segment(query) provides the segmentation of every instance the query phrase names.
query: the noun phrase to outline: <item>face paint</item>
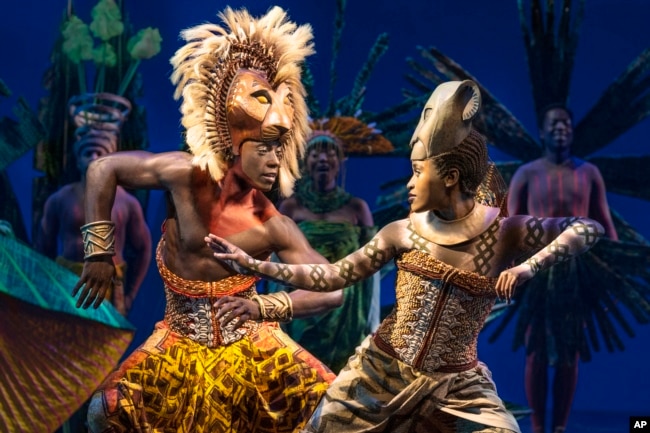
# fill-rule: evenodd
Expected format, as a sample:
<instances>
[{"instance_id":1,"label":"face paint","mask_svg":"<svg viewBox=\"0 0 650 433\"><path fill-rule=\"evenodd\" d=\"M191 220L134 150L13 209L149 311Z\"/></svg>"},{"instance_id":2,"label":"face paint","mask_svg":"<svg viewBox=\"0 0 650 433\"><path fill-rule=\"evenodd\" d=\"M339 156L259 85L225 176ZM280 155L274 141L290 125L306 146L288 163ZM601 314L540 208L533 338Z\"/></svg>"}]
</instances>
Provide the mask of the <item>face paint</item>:
<instances>
[{"instance_id":1,"label":"face paint","mask_svg":"<svg viewBox=\"0 0 650 433\"><path fill-rule=\"evenodd\" d=\"M283 149L277 142L271 142L267 143L248 140L241 147L241 157L240 159L241 169L251 186L262 191L267 191L271 190L278 175Z\"/></svg>"}]
</instances>

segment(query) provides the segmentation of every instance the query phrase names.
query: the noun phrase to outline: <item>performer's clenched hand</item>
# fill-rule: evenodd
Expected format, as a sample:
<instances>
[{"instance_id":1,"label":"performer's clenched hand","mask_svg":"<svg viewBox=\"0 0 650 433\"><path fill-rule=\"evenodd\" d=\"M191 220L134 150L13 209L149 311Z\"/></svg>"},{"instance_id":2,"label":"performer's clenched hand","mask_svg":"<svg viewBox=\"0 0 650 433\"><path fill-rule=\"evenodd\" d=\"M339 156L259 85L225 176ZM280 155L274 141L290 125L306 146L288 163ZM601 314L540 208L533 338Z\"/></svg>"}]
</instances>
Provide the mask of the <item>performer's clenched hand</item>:
<instances>
[{"instance_id":1,"label":"performer's clenched hand","mask_svg":"<svg viewBox=\"0 0 650 433\"><path fill-rule=\"evenodd\" d=\"M247 320L260 321L261 317L260 308L258 303L252 300L239 297L225 296L216 301L214 305L217 310L215 318L225 325L231 321L234 325L234 330L240 328Z\"/></svg>"},{"instance_id":2,"label":"performer's clenched hand","mask_svg":"<svg viewBox=\"0 0 650 433\"><path fill-rule=\"evenodd\" d=\"M112 286L115 273L115 267L111 256L101 256L89 259L85 261L81 277L73 289L72 294L74 298L81 289L79 297L76 304L77 308L82 307L86 309L92 305L95 309L99 307Z\"/></svg>"}]
</instances>

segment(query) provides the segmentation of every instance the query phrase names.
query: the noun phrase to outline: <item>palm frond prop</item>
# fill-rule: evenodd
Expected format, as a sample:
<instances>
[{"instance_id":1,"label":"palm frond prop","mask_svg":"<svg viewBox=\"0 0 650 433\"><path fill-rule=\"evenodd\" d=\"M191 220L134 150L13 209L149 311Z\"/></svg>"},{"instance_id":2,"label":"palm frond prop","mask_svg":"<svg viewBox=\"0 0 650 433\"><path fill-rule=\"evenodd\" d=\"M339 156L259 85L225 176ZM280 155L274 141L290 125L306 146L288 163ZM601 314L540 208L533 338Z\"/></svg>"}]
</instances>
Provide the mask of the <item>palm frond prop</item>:
<instances>
[{"instance_id":1,"label":"palm frond prop","mask_svg":"<svg viewBox=\"0 0 650 433\"><path fill-rule=\"evenodd\" d=\"M367 56L356 76L349 93L337 99L334 95L338 78L337 71L337 60L345 23L344 17L346 4L346 0L337 0L329 74L328 101L325 108L321 107L315 96L315 81L311 70L307 67L303 76L303 84L307 92L307 102L310 112L311 119L310 124L314 135L327 135L336 138L342 142L344 155L351 156L371 156L387 154L393 151L393 145L382 134L375 123L366 121L367 116L362 110L367 84L377 64L388 48L389 37L386 33L379 34L369 51Z\"/></svg>"},{"instance_id":2,"label":"palm frond prop","mask_svg":"<svg viewBox=\"0 0 650 433\"><path fill-rule=\"evenodd\" d=\"M626 309L637 323L650 323L650 267L648 242L612 208L612 215L621 242L604 241L576 262L581 281L572 281L581 294L580 311L573 312L576 329L584 329L579 341L573 342L579 349L583 360L591 359L593 351L600 351L603 346L609 351L625 349L617 329L630 336L635 335L630 320L622 311ZM650 107L650 48L643 51L604 92L590 111L575 125L573 146L576 155L590 161L600 169L609 192L650 201L650 181L647 168L650 161L650 155L630 155L596 156L590 154L605 147L648 116ZM435 48L417 47L420 58L406 60L410 70L405 79L411 87L403 90L404 99L401 103L371 117L372 121L383 122L384 134L395 143L406 145L418 120L419 111L432 91L441 81L471 79L479 85L483 98L482 113L476 124L491 145L515 158L511 161L501 161L496 164L507 183L519 166L540 156L541 146L506 107L468 71ZM551 103L567 103L585 1L562 0L557 6L553 0L518 0L519 16L525 46L536 113L540 114ZM556 311L548 306L547 299L564 300L562 293L547 294L553 287L540 279L538 287L519 291L514 306L500 311L500 320L490 338L495 340L515 316L519 315L513 347L521 346L530 321L546 315L547 323L553 324ZM406 216L408 212L405 186L407 177L382 184L383 194L378 197L375 218L385 223ZM555 278L572 278L573 273L559 267L552 270ZM557 356L556 347L546 347L550 357ZM407 154L409 149L400 146L395 152Z\"/></svg>"},{"instance_id":3,"label":"palm frond prop","mask_svg":"<svg viewBox=\"0 0 650 433\"><path fill-rule=\"evenodd\" d=\"M338 54L340 50L342 32L345 22L344 17L346 0L337 0L336 16L334 22L334 34L332 46L332 56L330 64L330 78L328 92L328 103L324 109L320 107L316 98L312 96L309 105L311 118L323 118L337 116L359 116L364 99L367 84L377 64L388 48L389 44L388 34L382 33L378 35L356 77L348 94L337 99L334 96L338 75L336 70ZM314 80L311 71L307 70L307 74L304 74L303 83L308 92L313 94Z\"/></svg>"},{"instance_id":4,"label":"palm frond prop","mask_svg":"<svg viewBox=\"0 0 650 433\"><path fill-rule=\"evenodd\" d=\"M12 110L17 120L7 117L0 118L0 151L0 172L8 166L37 145L37 144L46 134L45 128L38 118L36 112L29 107L27 102L24 98L20 97Z\"/></svg>"},{"instance_id":5,"label":"palm frond prop","mask_svg":"<svg viewBox=\"0 0 650 433\"><path fill-rule=\"evenodd\" d=\"M337 111L343 113L354 114L360 111L363 102L366 89L366 85L377 63L388 48L389 39L387 33L382 33L377 38L370 51L366 60L354 81L352 89L348 95L338 100L335 106Z\"/></svg>"},{"instance_id":6,"label":"palm frond prop","mask_svg":"<svg viewBox=\"0 0 650 433\"><path fill-rule=\"evenodd\" d=\"M622 195L650 201L650 186L648 172L648 167L650 167L650 155L616 155L612 156L591 156L584 159L599 167L608 191Z\"/></svg>"},{"instance_id":7,"label":"palm frond prop","mask_svg":"<svg viewBox=\"0 0 650 433\"><path fill-rule=\"evenodd\" d=\"M530 15L530 22L527 17L525 1L518 0L519 17L527 56L528 68L531 81L533 85L533 97L535 105L535 112L539 114L547 106L554 103L567 103L579 33L584 13L585 0L578 0L578 7L572 7L572 0L562 0L559 19L556 24L555 15L557 11L554 0L545 0L546 7L542 7L542 0L532 0L528 11Z\"/></svg>"},{"instance_id":8,"label":"palm frond prop","mask_svg":"<svg viewBox=\"0 0 650 433\"><path fill-rule=\"evenodd\" d=\"M336 11L335 15L332 48L329 73L330 81L329 80L327 113L334 113L334 89L335 89L338 76L336 66L338 56L340 49L343 30L345 24L344 13L346 5L346 0L336 0Z\"/></svg>"},{"instance_id":9,"label":"palm frond prop","mask_svg":"<svg viewBox=\"0 0 650 433\"><path fill-rule=\"evenodd\" d=\"M605 147L635 125L647 118L650 113L650 47L642 52L631 62L627 68L603 93L599 99L580 122L576 126L573 146L576 154L586 156ZM643 173L637 170L638 175ZM645 173L647 178L647 169Z\"/></svg>"},{"instance_id":10,"label":"palm frond prop","mask_svg":"<svg viewBox=\"0 0 650 433\"><path fill-rule=\"evenodd\" d=\"M18 238L27 243L27 232L17 198L5 169L14 162L37 145L40 140L45 136L45 129L35 113L24 98L20 97L12 110L16 119L4 116L0 119L0 219L10 222ZM0 96L9 97L12 93L6 84L0 79Z\"/></svg>"}]
</instances>

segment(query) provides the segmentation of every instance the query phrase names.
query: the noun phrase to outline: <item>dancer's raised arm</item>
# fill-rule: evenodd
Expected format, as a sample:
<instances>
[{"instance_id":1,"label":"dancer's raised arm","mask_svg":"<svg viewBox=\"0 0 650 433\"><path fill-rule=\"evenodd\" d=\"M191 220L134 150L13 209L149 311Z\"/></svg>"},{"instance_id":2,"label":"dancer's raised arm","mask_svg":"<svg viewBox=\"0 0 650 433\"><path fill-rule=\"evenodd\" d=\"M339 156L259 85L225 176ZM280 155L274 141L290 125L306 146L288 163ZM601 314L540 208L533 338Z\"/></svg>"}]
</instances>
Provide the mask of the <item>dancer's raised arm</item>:
<instances>
[{"instance_id":1,"label":"dancer's raised arm","mask_svg":"<svg viewBox=\"0 0 650 433\"><path fill-rule=\"evenodd\" d=\"M396 255L397 248L391 240L398 228L393 225L389 225L378 233L365 245L356 251L332 264L289 264L256 260L239 248L224 239L213 234L206 236L205 241L214 252L214 257L223 262L238 272L244 274L255 274L287 285L318 292L330 292L347 287L374 274Z\"/></svg>"},{"instance_id":2,"label":"dancer's raised arm","mask_svg":"<svg viewBox=\"0 0 650 433\"><path fill-rule=\"evenodd\" d=\"M530 256L522 263L501 273L497 282L496 289L499 296L509 301L513 295L515 288L532 278L540 271L581 254L593 246L605 233L604 227L595 220L579 217L555 218L540 218L522 215L508 218L503 225L512 225L513 230L506 230L507 236L515 236L519 243L518 250L538 251Z\"/></svg>"}]
</instances>

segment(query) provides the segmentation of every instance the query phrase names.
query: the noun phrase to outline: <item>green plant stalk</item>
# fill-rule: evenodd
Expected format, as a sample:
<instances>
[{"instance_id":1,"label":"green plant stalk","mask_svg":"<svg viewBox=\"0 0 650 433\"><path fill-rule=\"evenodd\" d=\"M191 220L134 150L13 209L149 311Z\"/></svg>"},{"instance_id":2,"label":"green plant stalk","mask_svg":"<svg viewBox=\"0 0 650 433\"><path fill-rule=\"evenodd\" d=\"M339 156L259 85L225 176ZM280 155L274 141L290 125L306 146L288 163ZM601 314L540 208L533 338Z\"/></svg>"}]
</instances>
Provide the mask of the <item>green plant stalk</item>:
<instances>
[{"instance_id":1,"label":"green plant stalk","mask_svg":"<svg viewBox=\"0 0 650 433\"><path fill-rule=\"evenodd\" d=\"M130 62L129 66L120 84L117 94L118 96L122 96L127 89L136 72L139 65L142 59L134 59L134 61Z\"/></svg>"},{"instance_id":2,"label":"green plant stalk","mask_svg":"<svg viewBox=\"0 0 650 433\"><path fill-rule=\"evenodd\" d=\"M101 47L102 51L101 64L98 69L98 73L96 77L95 86L95 93L102 93L104 89L105 80L106 58L106 44L108 43L103 43Z\"/></svg>"},{"instance_id":3,"label":"green plant stalk","mask_svg":"<svg viewBox=\"0 0 650 433\"><path fill-rule=\"evenodd\" d=\"M105 77L105 64L102 64L99 69L95 84L95 93L102 93L104 85Z\"/></svg>"},{"instance_id":4,"label":"green plant stalk","mask_svg":"<svg viewBox=\"0 0 650 433\"><path fill-rule=\"evenodd\" d=\"M78 76L79 81L80 93L83 94L87 92L86 79L85 74L85 70L84 66L81 61L77 63Z\"/></svg>"}]
</instances>

